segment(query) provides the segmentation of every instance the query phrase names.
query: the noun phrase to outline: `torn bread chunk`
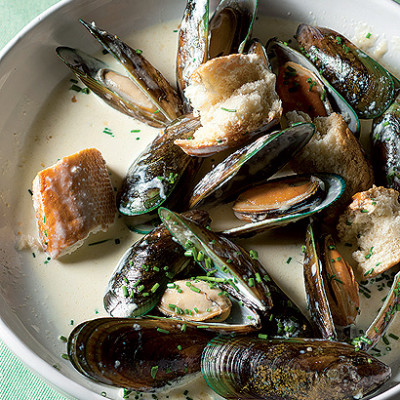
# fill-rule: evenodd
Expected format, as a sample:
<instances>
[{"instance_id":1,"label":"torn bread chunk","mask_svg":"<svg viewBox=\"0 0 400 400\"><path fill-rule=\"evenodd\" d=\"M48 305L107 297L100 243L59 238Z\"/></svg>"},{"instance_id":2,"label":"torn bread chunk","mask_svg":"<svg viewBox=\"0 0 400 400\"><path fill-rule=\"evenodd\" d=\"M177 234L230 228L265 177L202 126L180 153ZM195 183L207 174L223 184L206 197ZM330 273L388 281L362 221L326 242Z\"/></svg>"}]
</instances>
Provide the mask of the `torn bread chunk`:
<instances>
[{"instance_id":1,"label":"torn bread chunk","mask_svg":"<svg viewBox=\"0 0 400 400\"><path fill-rule=\"evenodd\" d=\"M72 252L78 247L82 245L84 240L90 233L94 233L100 230L106 231L114 221L116 210L114 193L104 159L98 149L90 148L63 158L56 164L38 173L33 182L33 205L35 210L39 235L39 240L46 253L53 259Z\"/></svg>"},{"instance_id":2,"label":"torn bread chunk","mask_svg":"<svg viewBox=\"0 0 400 400\"><path fill-rule=\"evenodd\" d=\"M290 111L285 116L289 124L300 122L313 122L316 127L316 132L307 145L295 156L291 162L291 166L295 172L302 173L313 173L322 172L335 173L343 177L346 182L346 188L344 193L336 206L343 206L347 204L355 193L367 190L372 186L374 179L372 167L366 158L360 143L354 135L349 129L347 124L341 114L333 113L326 117L317 117L312 120L306 113L302 112Z\"/></svg>"},{"instance_id":3,"label":"torn bread chunk","mask_svg":"<svg viewBox=\"0 0 400 400\"><path fill-rule=\"evenodd\" d=\"M357 274L359 279L367 279L375 276L385 271L400 262L400 205L398 200L399 194L396 190L382 187L377 187L374 185L371 189L354 195L352 203L347 207L344 213L340 216L337 228L338 234L341 241L354 244L357 249L351 255L358 264Z\"/></svg>"},{"instance_id":4,"label":"torn bread chunk","mask_svg":"<svg viewBox=\"0 0 400 400\"><path fill-rule=\"evenodd\" d=\"M207 156L219 151L242 144L251 139L253 133L262 126L271 126L279 122L282 112L281 102L275 90L276 76L269 70L261 56L254 54L234 54L212 59L200 66L190 77L190 84L185 90L185 94L192 104L195 114L200 114L202 126L195 132L192 140L177 140L174 142L189 154L200 156Z\"/></svg>"}]
</instances>

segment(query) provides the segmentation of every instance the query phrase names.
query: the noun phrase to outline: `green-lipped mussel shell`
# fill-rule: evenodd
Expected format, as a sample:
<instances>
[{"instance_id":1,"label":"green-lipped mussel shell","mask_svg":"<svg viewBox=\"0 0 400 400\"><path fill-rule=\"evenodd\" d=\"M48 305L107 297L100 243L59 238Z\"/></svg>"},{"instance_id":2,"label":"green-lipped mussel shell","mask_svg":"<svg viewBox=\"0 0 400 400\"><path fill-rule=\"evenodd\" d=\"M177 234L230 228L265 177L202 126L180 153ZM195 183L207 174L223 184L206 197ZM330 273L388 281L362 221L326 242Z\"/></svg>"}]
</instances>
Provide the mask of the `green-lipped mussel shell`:
<instances>
[{"instance_id":1,"label":"green-lipped mussel shell","mask_svg":"<svg viewBox=\"0 0 400 400\"><path fill-rule=\"evenodd\" d=\"M175 238L190 254L210 276L210 280L217 279L219 286L226 291L232 296L242 301L246 305L263 313L267 313L272 306L269 289L265 282L264 276L259 270L257 261L252 259L247 252L234 243L223 237L216 235L215 233L192 222L180 214L173 212L165 208L160 208L159 213L160 217L164 224Z\"/></svg>"},{"instance_id":2,"label":"green-lipped mussel shell","mask_svg":"<svg viewBox=\"0 0 400 400\"><path fill-rule=\"evenodd\" d=\"M321 92L321 102L328 115L332 113L332 110L340 113L348 124L349 128L355 135L359 136L360 127L360 123L357 115L353 109L338 91L329 83L309 59L299 52L287 45L277 40L272 39L267 44L273 71L277 73L280 65L282 65L287 61L291 61L299 65L310 72L313 76L308 86L311 91L315 91L318 86ZM306 110L302 110L309 114L311 113Z\"/></svg>"},{"instance_id":3,"label":"green-lipped mussel shell","mask_svg":"<svg viewBox=\"0 0 400 400\"><path fill-rule=\"evenodd\" d=\"M185 110L189 112L191 108L188 101L184 95L184 90L189 84L190 76L200 65L208 60L209 12L209 0L188 0L186 6L180 26L179 33L177 58L176 63L176 67L177 87L184 101Z\"/></svg>"},{"instance_id":4,"label":"green-lipped mussel shell","mask_svg":"<svg viewBox=\"0 0 400 400\"><path fill-rule=\"evenodd\" d=\"M253 25L257 12L258 0L247 0L243 1L231 0L221 0L216 9L210 21L210 34L209 57L211 58L228 55L234 53L242 53L244 49L246 42L250 38Z\"/></svg>"},{"instance_id":5,"label":"green-lipped mussel shell","mask_svg":"<svg viewBox=\"0 0 400 400\"><path fill-rule=\"evenodd\" d=\"M106 50L113 55L116 59L126 70L130 78L156 107L156 111L162 113L169 123L182 114L182 103L180 98L176 92L169 83L158 70L153 67L143 56L141 52L131 48L117 37L97 27L94 23L90 24L81 20L81 22Z\"/></svg>"},{"instance_id":6,"label":"green-lipped mussel shell","mask_svg":"<svg viewBox=\"0 0 400 400\"><path fill-rule=\"evenodd\" d=\"M314 339L265 340L252 337L228 337L218 336L209 343L204 350L201 362L202 373L209 386L222 397L229 399L272 399L281 400L285 399L308 400L343 400L353 398L360 398L375 390L391 377L391 368L363 351L354 352L354 346L344 343Z\"/></svg>"},{"instance_id":7,"label":"green-lipped mussel shell","mask_svg":"<svg viewBox=\"0 0 400 400\"><path fill-rule=\"evenodd\" d=\"M395 92L394 82L390 73L378 63L368 56L342 35L330 29L301 24L298 28L296 38L301 47L324 76L330 83L346 100L353 108L360 118L376 118L386 110L394 100Z\"/></svg>"},{"instance_id":8,"label":"green-lipped mussel shell","mask_svg":"<svg viewBox=\"0 0 400 400\"><path fill-rule=\"evenodd\" d=\"M173 202L178 201L183 204L185 195L177 195L176 190L189 192L188 186L182 184L182 179L191 182L202 160L200 158L190 157L174 144L174 140L190 137L200 125L200 120L189 115L178 119L171 124L151 142L130 167L117 196L118 209L122 214L130 216L148 213L156 209L168 199ZM174 199L169 199L174 191Z\"/></svg>"},{"instance_id":9,"label":"green-lipped mussel shell","mask_svg":"<svg viewBox=\"0 0 400 400\"><path fill-rule=\"evenodd\" d=\"M202 350L208 342L215 334L187 325L183 326L182 321L163 319L100 318L83 323L76 327L68 338L68 356L73 366L83 375L99 383L140 391L151 392L162 390L186 376L200 371L200 362Z\"/></svg>"},{"instance_id":10,"label":"green-lipped mussel shell","mask_svg":"<svg viewBox=\"0 0 400 400\"><path fill-rule=\"evenodd\" d=\"M59 47L55 50L61 59L87 87L113 108L138 120L149 125L158 128L166 127L167 120L162 113L154 112L159 108L148 106L145 107L141 104L134 102L132 98L128 98L121 93L116 91L111 87L104 84L99 75L99 71L106 71L108 67L104 62L89 55L79 50L66 47Z\"/></svg>"},{"instance_id":11,"label":"green-lipped mussel shell","mask_svg":"<svg viewBox=\"0 0 400 400\"><path fill-rule=\"evenodd\" d=\"M103 301L105 309L112 317L137 317L145 314L154 308L163 294L169 282L182 270L190 260L185 256L181 246L174 241L171 235L164 225L161 224L135 243L125 253L119 261L108 283ZM185 215L201 224L208 225L210 220L206 211L190 211Z\"/></svg>"},{"instance_id":12,"label":"green-lipped mussel shell","mask_svg":"<svg viewBox=\"0 0 400 400\"><path fill-rule=\"evenodd\" d=\"M234 152L207 174L203 178L196 186L191 194L190 205L191 208L198 206L203 203L207 203L207 205L216 204L233 199L236 194L266 180L286 164L310 139L316 130L313 124L305 123L296 125L282 131L270 133L263 136Z\"/></svg>"},{"instance_id":13,"label":"green-lipped mussel shell","mask_svg":"<svg viewBox=\"0 0 400 400\"><path fill-rule=\"evenodd\" d=\"M371 161L373 166L376 179L376 184L395 189L400 191L400 94L389 108L378 118L373 121L371 136Z\"/></svg>"},{"instance_id":14,"label":"green-lipped mussel shell","mask_svg":"<svg viewBox=\"0 0 400 400\"><path fill-rule=\"evenodd\" d=\"M303 269L308 308L310 312L312 322L321 334L324 339L336 340L337 335L327 296L325 291L325 287L322 272L323 267L319 245L311 222L307 228L305 242L304 258Z\"/></svg>"},{"instance_id":15,"label":"green-lipped mussel shell","mask_svg":"<svg viewBox=\"0 0 400 400\"><path fill-rule=\"evenodd\" d=\"M343 178L335 174L319 173L314 175L321 181L321 191L319 191L319 198L311 198L310 201L309 207L305 206L302 210L294 209L290 213L290 209L280 215L273 215L268 217L264 214L265 218L259 221L242 224L232 228L226 229L221 232L224 236L231 237L248 237L265 231L271 229L284 226L290 223L296 222L300 220L318 213L324 210L337 201L343 193L345 189L345 182ZM288 179L288 177L281 178L278 178L274 181L278 181Z\"/></svg>"},{"instance_id":16,"label":"green-lipped mussel shell","mask_svg":"<svg viewBox=\"0 0 400 400\"><path fill-rule=\"evenodd\" d=\"M161 207L159 214L164 223L177 240L186 250L201 266L207 272L207 276L199 277L204 280L217 283L220 287L249 308L253 308L267 317L262 320L263 329L272 335L279 337L293 337L310 335L312 330L308 322L299 310L280 289L275 283L264 268L258 261L256 255L251 255L240 246L188 220L181 215L172 212Z\"/></svg>"}]
</instances>

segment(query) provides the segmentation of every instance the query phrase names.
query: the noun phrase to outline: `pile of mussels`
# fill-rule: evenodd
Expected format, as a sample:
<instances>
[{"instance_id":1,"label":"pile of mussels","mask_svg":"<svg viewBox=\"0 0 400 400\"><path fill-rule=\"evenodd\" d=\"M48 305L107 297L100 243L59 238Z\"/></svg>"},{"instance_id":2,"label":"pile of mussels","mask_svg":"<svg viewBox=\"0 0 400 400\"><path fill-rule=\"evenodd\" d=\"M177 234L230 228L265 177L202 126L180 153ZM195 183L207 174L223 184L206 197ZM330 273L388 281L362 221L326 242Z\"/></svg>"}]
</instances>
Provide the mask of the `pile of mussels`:
<instances>
[{"instance_id":1,"label":"pile of mussels","mask_svg":"<svg viewBox=\"0 0 400 400\"><path fill-rule=\"evenodd\" d=\"M225 159L192 186L203 159L185 154L173 141L191 137L200 124L184 94L191 73L208 59L236 53L256 53L262 57L266 66L274 71L270 57L278 67L288 61L304 72L306 82L312 82L313 100L303 99L304 111L326 116L335 111L346 116L350 130L357 136L360 118L374 119L371 137L378 182L386 184L386 175L397 170L400 124L399 80L336 31L301 24L296 34L299 51L273 38L266 47L250 36L257 9L257 0L222 0L210 20L208 0L188 0L180 28L177 61L177 92L145 58L114 35L85 22L81 22L106 50L120 62L128 74L124 76L112 70L103 62L77 49L58 47L57 53L83 83L114 108L162 131L130 167L117 198L119 212L131 218L160 218L162 222L138 241L124 254L110 280L104 299L105 308L112 317L88 321L75 328L68 340L68 355L74 367L84 375L98 382L137 391L158 391L190 374L201 371L210 387L225 398L324 399L360 398L373 391L390 378L390 368L367 353L377 342L389 325L398 307L400 282L398 275L378 316L365 335L346 342L335 329L353 324L358 310L358 289L351 269L346 262L330 263L331 259L339 259L332 237L321 233L316 215L338 199L345 189L345 180L336 174L319 173L268 180L290 160L312 137L316 127L309 123L296 124L280 131L271 131L270 126L261 126L243 147L233 149ZM307 319L273 281L254 253L239 246L234 240L313 216L306 233L304 272L310 315ZM238 198L234 213L247 223L222 232L210 231L208 213L200 209ZM256 191L257 206L249 206L245 190ZM395 173L390 185L398 190L400 177ZM279 206L271 205L276 192L281 193ZM340 278L341 284L326 278L334 274ZM205 305L196 302L190 296L200 296Z\"/></svg>"}]
</instances>

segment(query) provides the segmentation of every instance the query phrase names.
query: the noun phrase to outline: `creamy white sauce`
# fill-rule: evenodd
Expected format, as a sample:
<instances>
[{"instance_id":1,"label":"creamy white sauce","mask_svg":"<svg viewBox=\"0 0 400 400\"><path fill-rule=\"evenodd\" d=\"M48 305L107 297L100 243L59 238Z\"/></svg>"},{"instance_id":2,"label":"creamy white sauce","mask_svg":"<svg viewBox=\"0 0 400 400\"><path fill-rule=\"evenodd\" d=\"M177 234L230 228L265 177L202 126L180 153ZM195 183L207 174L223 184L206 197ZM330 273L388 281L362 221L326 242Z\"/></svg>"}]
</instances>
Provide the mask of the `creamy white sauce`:
<instances>
[{"instance_id":1,"label":"creamy white sauce","mask_svg":"<svg viewBox=\"0 0 400 400\"><path fill-rule=\"evenodd\" d=\"M102 303L103 295L109 279L118 261L129 246L142 236L128 230L121 217L108 232L91 235L82 247L73 253L58 260L48 260L46 255L34 250L35 258L30 251L21 251L25 268L14 280L11 289L22 293L17 308L27 308L29 315L24 323L32 335L56 356L65 352L64 344L57 339L59 335L68 336L73 327L86 320L106 315ZM58 159L89 147L95 147L100 150L110 171L113 185L118 187L132 161L154 137L158 130L141 123L110 108L92 94L88 95L69 90L71 83L68 79L60 83L39 115L24 146L25 153L21 161L18 179L21 190L17 224L20 237L33 237L37 235L31 197L28 191L37 172L55 163ZM244 247L258 251L260 261L290 298L306 312L302 265L303 261L302 249L305 233L305 223L272 231L240 242ZM125 39L132 47L142 49L145 57L164 74L171 83L175 84L175 61L178 20L146 29ZM279 36L285 41L295 33L297 22L269 19L255 25L255 35L264 42L272 36ZM199 377L195 382L173 389L170 393L157 394L158 398L185 398L182 391L189 390L188 396L194 399L215 399L220 398L208 388L203 378ZM380 307L385 291L377 292L370 301L361 295L361 315L358 320L360 329L366 329ZM391 351L380 358L391 365L400 349L399 342L389 338ZM211 215L217 215L213 227L218 229L218 221L233 213L225 207L217 207ZM400 335L400 322L398 318L388 331ZM111 398L118 398L118 391L108 388L103 389ZM69 368L68 363L60 358L59 369ZM111 239L101 244L90 246L90 243ZM387 345L380 343L377 347L385 349ZM112 56L105 56L104 60L111 60ZM120 244L115 244L114 239L119 239Z\"/></svg>"}]
</instances>

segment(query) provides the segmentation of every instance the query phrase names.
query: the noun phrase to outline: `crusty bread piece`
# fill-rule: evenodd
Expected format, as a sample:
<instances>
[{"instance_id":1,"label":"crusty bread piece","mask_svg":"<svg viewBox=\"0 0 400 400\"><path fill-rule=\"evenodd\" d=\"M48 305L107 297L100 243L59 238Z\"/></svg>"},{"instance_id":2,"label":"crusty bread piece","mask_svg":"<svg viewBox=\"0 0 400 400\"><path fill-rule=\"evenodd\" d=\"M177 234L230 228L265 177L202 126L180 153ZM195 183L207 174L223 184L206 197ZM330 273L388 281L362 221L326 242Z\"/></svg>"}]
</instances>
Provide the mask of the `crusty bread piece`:
<instances>
[{"instance_id":1,"label":"crusty bread piece","mask_svg":"<svg viewBox=\"0 0 400 400\"><path fill-rule=\"evenodd\" d=\"M192 140L177 140L174 142L189 154L206 155L243 143L249 139L245 136L266 123L272 125L279 122L282 112L281 102L275 90L276 77L267 67L261 56L254 54L234 54L212 59L202 65L191 75L189 86L184 90L194 109L194 113L200 113L202 127L196 131Z\"/></svg>"},{"instance_id":2,"label":"crusty bread piece","mask_svg":"<svg viewBox=\"0 0 400 400\"><path fill-rule=\"evenodd\" d=\"M39 235L39 240L44 250L50 257L55 258L71 252L83 244L83 240L91 233L101 230L105 231L113 223L116 211L115 198L114 193L104 159L98 149L90 148L63 158L56 164L38 173L33 182L33 205L35 210Z\"/></svg>"},{"instance_id":3,"label":"crusty bread piece","mask_svg":"<svg viewBox=\"0 0 400 400\"><path fill-rule=\"evenodd\" d=\"M340 216L337 228L339 238L344 242L356 244L357 250L351 254L358 265L358 276L362 279L370 278L381 273L400 262L400 205L398 200L399 194L396 190L382 187L377 187L374 185L371 189L357 194L353 196L353 201L346 209L344 213Z\"/></svg>"},{"instance_id":4,"label":"crusty bread piece","mask_svg":"<svg viewBox=\"0 0 400 400\"><path fill-rule=\"evenodd\" d=\"M335 173L343 177L346 182L346 188L344 193L338 203L338 206L348 204L354 194L368 189L372 186L374 179L372 167L365 157L364 152L359 142L350 130L343 118L340 114L333 113L327 117L316 117L313 122L306 113L293 111L287 113L285 116L290 123L301 122L312 122L316 125L316 132L309 142L293 159L291 163L293 170L299 173L307 173L326 172Z\"/></svg>"}]
</instances>

